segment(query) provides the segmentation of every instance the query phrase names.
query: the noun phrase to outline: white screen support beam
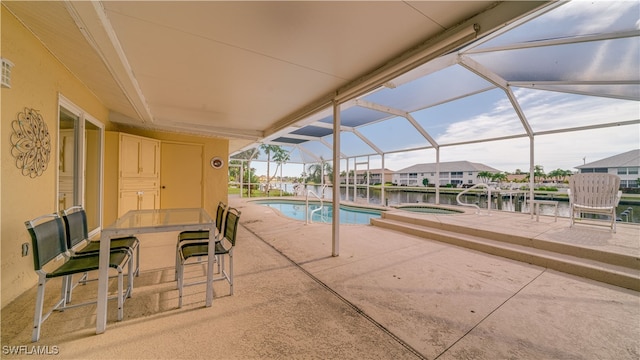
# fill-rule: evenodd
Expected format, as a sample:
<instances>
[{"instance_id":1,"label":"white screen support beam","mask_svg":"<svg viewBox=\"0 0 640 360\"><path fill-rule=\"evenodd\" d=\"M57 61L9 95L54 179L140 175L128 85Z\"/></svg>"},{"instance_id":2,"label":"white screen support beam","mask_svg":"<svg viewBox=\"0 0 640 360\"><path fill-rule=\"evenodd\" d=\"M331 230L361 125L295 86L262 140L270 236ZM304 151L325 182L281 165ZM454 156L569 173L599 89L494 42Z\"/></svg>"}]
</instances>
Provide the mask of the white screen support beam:
<instances>
[{"instance_id":1,"label":"white screen support beam","mask_svg":"<svg viewBox=\"0 0 640 360\"><path fill-rule=\"evenodd\" d=\"M333 210L332 217L332 256L339 256L340 220L339 214L340 204L340 127L341 123L340 114L340 104L334 101L333 104L333 115L334 119L333 126L333 167L334 165L332 181L333 182L332 191Z\"/></svg>"}]
</instances>

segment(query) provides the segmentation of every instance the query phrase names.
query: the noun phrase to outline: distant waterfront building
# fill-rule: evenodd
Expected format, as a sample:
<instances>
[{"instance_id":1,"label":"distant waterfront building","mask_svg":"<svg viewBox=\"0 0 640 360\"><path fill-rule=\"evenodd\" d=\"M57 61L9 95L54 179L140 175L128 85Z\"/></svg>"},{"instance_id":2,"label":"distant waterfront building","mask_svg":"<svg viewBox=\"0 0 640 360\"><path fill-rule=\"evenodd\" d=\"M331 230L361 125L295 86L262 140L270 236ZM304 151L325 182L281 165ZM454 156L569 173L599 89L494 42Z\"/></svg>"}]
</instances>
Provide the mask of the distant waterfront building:
<instances>
[{"instance_id":1,"label":"distant waterfront building","mask_svg":"<svg viewBox=\"0 0 640 360\"><path fill-rule=\"evenodd\" d=\"M439 178L436 178L436 163L421 164L417 164L395 172L393 176L393 183L399 186L424 186L423 180L427 179L429 184L433 185L437 183L441 186L445 186L451 184L456 186L466 184L474 184L480 182L477 177L479 172L499 173L501 171L483 164L466 161L456 161L452 162L440 162L440 171Z\"/></svg>"},{"instance_id":2,"label":"distant waterfront building","mask_svg":"<svg viewBox=\"0 0 640 360\"><path fill-rule=\"evenodd\" d=\"M640 166L640 149L636 149L627 152L575 167L581 173L608 173L618 175L621 180L621 188L635 188L639 187L638 183Z\"/></svg>"},{"instance_id":3,"label":"distant waterfront building","mask_svg":"<svg viewBox=\"0 0 640 360\"><path fill-rule=\"evenodd\" d=\"M368 169L368 182L370 185L375 184L382 184L382 173L381 169ZM367 184L367 170L356 170L356 184ZM386 183L391 182L393 177L394 171L384 168L384 182ZM350 184L354 184L353 174L352 170L349 171L348 182ZM340 181L343 185L347 182L346 176L340 175Z\"/></svg>"}]
</instances>

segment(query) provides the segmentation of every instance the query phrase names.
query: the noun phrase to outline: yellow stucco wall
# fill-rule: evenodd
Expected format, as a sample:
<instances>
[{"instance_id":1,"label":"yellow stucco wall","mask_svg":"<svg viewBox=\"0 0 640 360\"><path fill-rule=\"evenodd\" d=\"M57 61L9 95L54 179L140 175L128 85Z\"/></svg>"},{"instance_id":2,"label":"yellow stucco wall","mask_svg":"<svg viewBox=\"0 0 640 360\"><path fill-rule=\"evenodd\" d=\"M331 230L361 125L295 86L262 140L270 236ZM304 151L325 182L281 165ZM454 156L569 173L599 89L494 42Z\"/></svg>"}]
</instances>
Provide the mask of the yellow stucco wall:
<instances>
[{"instance_id":1,"label":"yellow stucco wall","mask_svg":"<svg viewBox=\"0 0 640 360\"><path fill-rule=\"evenodd\" d=\"M12 71L12 85L10 89L2 88L0 96L1 103L0 140L1 175L0 180L0 219L1 223L0 240L1 303L2 307L36 284L37 278L33 268L32 253L25 257L21 257L21 244L31 242L23 221L56 211L56 195L58 158L57 154L58 100L60 94L104 124L106 130L120 131L162 140L204 144L203 185L203 204L212 215L219 200L227 202L227 169L214 170L208 164L209 159L214 156L228 158L228 144L227 140L118 127L108 120L109 110L90 91L47 51L45 47L5 9L0 4L1 18L1 56L16 64ZM51 154L47 168L42 175L34 178L23 176L15 164L15 159L11 154L12 121L26 108L36 108L46 122L51 138ZM103 203L117 201L106 194Z\"/></svg>"},{"instance_id":2,"label":"yellow stucco wall","mask_svg":"<svg viewBox=\"0 0 640 360\"><path fill-rule=\"evenodd\" d=\"M225 139L219 139L182 134L139 129L126 126L113 126L112 130L155 139L163 141L182 142L203 145L203 187L202 192L203 202L203 206L209 214L215 214L217 204L221 201L228 203L228 165L226 161L223 168L219 169L213 169L209 164L210 159L216 156L224 159L228 158L229 141ZM109 201L113 202L117 202L117 192L107 190L117 188L117 177L111 177L107 176L104 178L105 196L104 203ZM112 203L104 206L112 207L111 213L116 212L117 205ZM104 152L108 154L117 154L116 148ZM107 226L112 219L107 217L102 225Z\"/></svg>"},{"instance_id":3,"label":"yellow stucco wall","mask_svg":"<svg viewBox=\"0 0 640 360\"><path fill-rule=\"evenodd\" d=\"M21 244L27 242L30 246L31 241L23 221L48 213L56 212L57 156L58 99L61 94L103 123L108 122L108 111L92 93L48 52L46 48L3 7L1 7L1 56L13 62L11 88L1 88L1 116L0 127L2 136L1 161L1 220L2 224L0 237L1 247L1 276L2 306L35 284L37 279L34 269L31 253L25 257L21 257ZM34 178L22 175L11 153L11 144L12 122L25 108L36 109L46 122L51 138L51 153L48 165L42 175Z\"/></svg>"}]
</instances>

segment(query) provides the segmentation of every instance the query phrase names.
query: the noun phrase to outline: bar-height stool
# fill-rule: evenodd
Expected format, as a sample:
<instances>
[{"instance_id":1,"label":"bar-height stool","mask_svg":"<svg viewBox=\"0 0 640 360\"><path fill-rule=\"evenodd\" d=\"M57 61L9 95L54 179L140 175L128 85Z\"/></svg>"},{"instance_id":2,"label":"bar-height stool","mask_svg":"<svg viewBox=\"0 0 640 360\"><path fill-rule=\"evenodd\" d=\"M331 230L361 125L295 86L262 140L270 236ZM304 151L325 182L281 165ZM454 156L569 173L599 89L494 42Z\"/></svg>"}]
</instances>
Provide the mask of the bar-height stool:
<instances>
[{"instance_id":1,"label":"bar-height stool","mask_svg":"<svg viewBox=\"0 0 640 360\"><path fill-rule=\"evenodd\" d=\"M67 242L67 246L72 256L98 255L100 251L100 241L92 241L88 239L88 229L86 211L80 206L74 206L62 211L62 216L65 226L65 230ZM136 257L135 262L135 268L132 273L135 277L139 275L139 265L140 253L139 240L134 236L127 236L118 238L111 239L110 246L110 251L128 251L131 257L135 253ZM76 284L72 284L68 289L67 301L71 301L71 296L73 288L79 284L85 284L88 279L88 274L85 273ZM133 278L130 274L127 292L129 298L132 294L133 290ZM86 242L86 246L80 247L82 242Z\"/></svg>"},{"instance_id":2,"label":"bar-height stool","mask_svg":"<svg viewBox=\"0 0 640 360\"><path fill-rule=\"evenodd\" d=\"M176 271L175 275L177 281L181 263L179 255L179 248L183 242L200 243L208 243L209 239L209 230L189 230L181 232L178 236L178 240L176 246L176 263L175 267ZM227 206L224 202L219 202L216 212L216 231L214 234L216 242L220 241L222 234ZM218 274L220 271L220 263L218 263ZM204 260L199 261L204 263Z\"/></svg>"},{"instance_id":3,"label":"bar-height stool","mask_svg":"<svg viewBox=\"0 0 640 360\"><path fill-rule=\"evenodd\" d=\"M69 257L63 221L58 214L52 213L24 222L32 239L32 243L34 263L34 268L39 276L32 338L33 343L39 340L42 323L54 312L74 307L92 304L97 301L91 301L67 306L68 301L67 294L71 275L99 270L99 256L91 254ZM118 320L122 320L124 301L127 294L124 290L123 267L128 264L130 275L133 270L130 253L124 250L110 252L109 267L118 271L118 289L116 297L118 301ZM60 298L52 308L43 316L45 289L48 279L62 277L62 285ZM60 265L50 270L44 270L51 268L61 257L64 261Z\"/></svg>"},{"instance_id":4,"label":"bar-height stool","mask_svg":"<svg viewBox=\"0 0 640 360\"><path fill-rule=\"evenodd\" d=\"M230 295L233 295L233 252L235 245L238 225L241 212L234 208L229 207L226 213L223 231L221 240L216 242L213 250L221 265L220 276L212 279L213 281L226 280L230 286ZM200 262L186 262L191 258L207 257L210 251L208 242L184 242L179 245L178 252L180 260L180 265L178 272L179 307L182 307L183 286L195 285L203 283L203 281L186 284L184 282L184 266ZM225 255L229 257L229 269L225 271L224 260Z\"/></svg>"}]
</instances>

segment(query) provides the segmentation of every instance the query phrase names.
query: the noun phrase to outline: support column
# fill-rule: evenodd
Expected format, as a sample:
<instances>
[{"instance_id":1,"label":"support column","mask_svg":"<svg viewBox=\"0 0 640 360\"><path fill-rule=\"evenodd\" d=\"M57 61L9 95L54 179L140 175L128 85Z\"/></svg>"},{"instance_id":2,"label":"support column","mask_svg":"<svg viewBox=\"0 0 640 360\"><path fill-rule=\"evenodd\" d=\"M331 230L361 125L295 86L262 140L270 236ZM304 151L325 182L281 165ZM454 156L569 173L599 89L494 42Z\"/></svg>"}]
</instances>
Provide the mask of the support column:
<instances>
[{"instance_id":1,"label":"support column","mask_svg":"<svg viewBox=\"0 0 640 360\"><path fill-rule=\"evenodd\" d=\"M530 201L534 200L534 191L535 177L534 144L534 136L530 135L530 175L529 188L530 186L529 193L529 207L530 215L533 216L534 211L532 202Z\"/></svg>"},{"instance_id":2,"label":"support column","mask_svg":"<svg viewBox=\"0 0 640 360\"><path fill-rule=\"evenodd\" d=\"M345 180L345 200L348 201L349 201L349 185L350 181L349 174L349 158L346 158Z\"/></svg>"},{"instance_id":3,"label":"support column","mask_svg":"<svg viewBox=\"0 0 640 360\"><path fill-rule=\"evenodd\" d=\"M244 160L241 160L240 171L240 198L243 198L244 176L244 168L245 164Z\"/></svg>"},{"instance_id":4,"label":"support column","mask_svg":"<svg viewBox=\"0 0 640 360\"><path fill-rule=\"evenodd\" d=\"M438 146L436 149L436 170L435 197L435 204L438 205L440 204L439 199L439 189L440 169L440 151Z\"/></svg>"},{"instance_id":5,"label":"support column","mask_svg":"<svg viewBox=\"0 0 640 360\"><path fill-rule=\"evenodd\" d=\"M367 161L366 180L366 188L367 204L369 204L370 200L370 156L367 156Z\"/></svg>"},{"instance_id":6,"label":"support column","mask_svg":"<svg viewBox=\"0 0 640 360\"><path fill-rule=\"evenodd\" d=\"M333 104L333 161L334 165L333 174L333 196L332 231L332 256L339 256L340 220L339 222L340 196L339 176L340 172L340 130L341 126L340 111L340 106L334 99Z\"/></svg>"},{"instance_id":7,"label":"support column","mask_svg":"<svg viewBox=\"0 0 640 360\"><path fill-rule=\"evenodd\" d=\"M381 205L385 206L387 205L385 197L385 178L386 174L385 169L385 155L384 152L381 156L381 184Z\"/></svg>"}]
</instances>

